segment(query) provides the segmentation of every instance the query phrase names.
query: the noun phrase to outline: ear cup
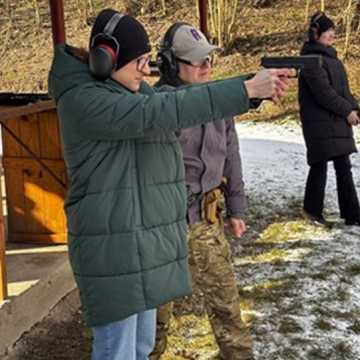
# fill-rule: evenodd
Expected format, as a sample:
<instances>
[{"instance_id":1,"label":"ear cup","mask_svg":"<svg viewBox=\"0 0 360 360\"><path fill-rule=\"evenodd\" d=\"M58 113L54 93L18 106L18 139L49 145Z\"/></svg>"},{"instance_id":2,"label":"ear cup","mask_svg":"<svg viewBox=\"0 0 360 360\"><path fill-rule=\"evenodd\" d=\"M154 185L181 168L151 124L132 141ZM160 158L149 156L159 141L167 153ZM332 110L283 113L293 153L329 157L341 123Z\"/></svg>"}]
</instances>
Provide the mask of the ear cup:
<instances>
[{"instance_id":1,"label":"ear cup","mask_svg":"<svg viewBox=\"0 0 360 360\"><path fill-rule=\"evenodd\" d=\"M178 72L178 64L175 57L173 53L170 49L166 49L164 50L159 52L157 58L157 64L161 74L167 74L165 75L171 78L177 77L176 76Z\"/></svg>"},{"instance_id":2,"label":"ear cup","mask_svg":"<svg viewBox=\"0 0 360 360\"><path fill-rule=\"evenodd\" d=\"M171 79L176 78L179 70L178 62L172 50L171 49L173 41L174 36L177 30L183 25L190 25L187 23L183 22L179 22L173 24L167 31L164 36L163 41L157 56L157 64L161 74Z\"/></svg>"},{"instance_id":3,"label":"ear cup","mask_svg":"<svg viewBox=\"0 0 360 360\"><path fill-rule=\"evenodd\" d=\"M116 53L111 47L104 44L95 47L90 50L89 57L89 67L91 72L100 80L104 80L110 76L115 66L116 58Z\"/></svg>"},{"instance_id":4,"label":"ear cup","mask_svg":"<svg viewBox=\"0 0 360 360\"><path fill-rule=\"evenodd\" d=\"M102 80L109 78L114 70L115 70L118 59L120 46L116 38L112 36L113 33L116 27L124 16L122 13L115 13L106 24L103 32L96 35L91 41L89 56L89 67L90 71L97 79Z\"/></svg>"}]
</instances>

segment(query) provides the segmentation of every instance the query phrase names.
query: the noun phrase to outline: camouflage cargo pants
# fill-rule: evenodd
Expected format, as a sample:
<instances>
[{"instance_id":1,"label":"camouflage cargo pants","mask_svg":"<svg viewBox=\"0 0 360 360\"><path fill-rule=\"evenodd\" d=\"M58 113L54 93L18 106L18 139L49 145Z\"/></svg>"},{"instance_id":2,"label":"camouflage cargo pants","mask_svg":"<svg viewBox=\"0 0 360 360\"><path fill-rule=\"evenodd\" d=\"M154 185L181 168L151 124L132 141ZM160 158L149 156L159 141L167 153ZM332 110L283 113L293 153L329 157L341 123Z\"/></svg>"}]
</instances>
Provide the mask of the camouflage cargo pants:
<instances>
[{"instance_id":1,"label":"camouflage cargo pants","mask_svg":"<svg viewBox=\"0 0 360 360\"><path fill-rule=\"evenodd\" d=\"M223 360L253 360L252 345L252 339L249 331L241 320L238 289L232 263L230 246L225 236L222 221L212 224L202 222L196 224L189 229L188 237L189 245L189 261L194 287L200 289L208 316ZM156 344L150 360L158 360L166 349L170 318L172 311L172 304L168 304L158 309Z\"/></svg>"}]
</instances>

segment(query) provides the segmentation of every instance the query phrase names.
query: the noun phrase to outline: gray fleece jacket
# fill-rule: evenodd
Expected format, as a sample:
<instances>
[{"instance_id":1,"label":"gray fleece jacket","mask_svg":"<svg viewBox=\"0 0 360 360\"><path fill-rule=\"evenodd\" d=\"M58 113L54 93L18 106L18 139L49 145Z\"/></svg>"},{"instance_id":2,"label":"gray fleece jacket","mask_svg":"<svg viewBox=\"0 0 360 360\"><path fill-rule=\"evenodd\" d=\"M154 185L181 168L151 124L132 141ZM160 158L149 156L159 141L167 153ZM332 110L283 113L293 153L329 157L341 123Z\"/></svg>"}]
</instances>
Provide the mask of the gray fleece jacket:
<instances>
[{"instance_id":1,"label":"gray fleece jacket","mask_svg":"<svg viewBox=\"0 0 360 360\"><path fill-rule=\"evenodd\" d=\"M225 199L227 215L230 217L243 217L246 209L247 203L244 189L244 185L238 139L235 128L233 118L225 119L192 128L181 130L179 139L183 152L185 167L185 173L186 183L191 193L198 193L203 194L217 187L221 184L223 177L226 177L227 181L225 187ZM199 209L200 211L199 202L194 202L192 206L188 209L188 218L190 225L200 220Z\"/></svg>"}]
</instances>

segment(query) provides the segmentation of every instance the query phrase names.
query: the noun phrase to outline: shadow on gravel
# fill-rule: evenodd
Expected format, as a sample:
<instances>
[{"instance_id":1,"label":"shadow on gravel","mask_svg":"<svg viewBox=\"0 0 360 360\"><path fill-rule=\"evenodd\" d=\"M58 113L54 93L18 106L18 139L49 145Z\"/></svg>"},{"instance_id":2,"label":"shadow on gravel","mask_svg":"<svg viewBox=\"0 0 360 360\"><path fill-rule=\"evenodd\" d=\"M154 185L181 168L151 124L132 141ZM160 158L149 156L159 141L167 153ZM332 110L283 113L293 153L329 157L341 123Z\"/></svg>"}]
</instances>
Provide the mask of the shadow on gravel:
<instances>
[{"instance_id":1,"label":"shadow on gravel","mask_svg":"<svg viewBox=\"0 0 360 360\"><path fill-rule=\"evenodd\" d=\"M36 325L28 332L24 334L20 341L16 344L14 349L4 360L68 360L72 359L81 360L89 360L91 351L91 333L82 320L79 299L77 290L75 290L60 301L60 302L50 313L46 318Z\"/></svg>"}]
</instances>

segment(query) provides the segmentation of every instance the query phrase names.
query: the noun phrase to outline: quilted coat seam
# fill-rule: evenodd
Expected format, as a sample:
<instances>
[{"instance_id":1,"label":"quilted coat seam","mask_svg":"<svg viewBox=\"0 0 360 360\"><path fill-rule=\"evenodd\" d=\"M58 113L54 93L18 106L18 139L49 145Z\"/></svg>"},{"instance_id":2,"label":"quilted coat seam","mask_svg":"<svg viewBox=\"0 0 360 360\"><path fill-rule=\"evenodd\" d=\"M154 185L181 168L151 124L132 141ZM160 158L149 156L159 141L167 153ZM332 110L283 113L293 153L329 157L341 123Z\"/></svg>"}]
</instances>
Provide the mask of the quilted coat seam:
<instances>
[{"instance_id":1,"label":"quilted coat seam","mask_svg":"<svg viewBox=\"0 0 360 360\"><path fill-rule=\"evenodd\" d=\"M164 264L157 266L155 266L145 270L144 269L140 269L139 271L120 273L113 274L98 276L100 275L85 275L77 273L74 272L74 275L84 278L101 278L118 277L126 275L133 275L150 271L164 267L168 266L176 262L180 262L187 259L189 255L185 255L185 256L177 258L174 259ZM146 300L145 303L146 305Z\"/></svg>"}]
</instances>

